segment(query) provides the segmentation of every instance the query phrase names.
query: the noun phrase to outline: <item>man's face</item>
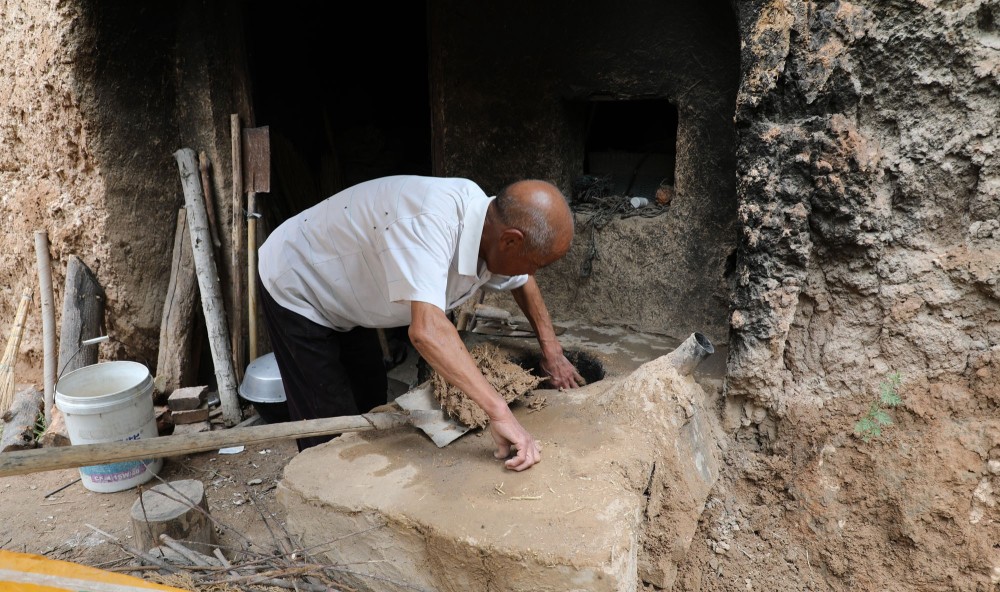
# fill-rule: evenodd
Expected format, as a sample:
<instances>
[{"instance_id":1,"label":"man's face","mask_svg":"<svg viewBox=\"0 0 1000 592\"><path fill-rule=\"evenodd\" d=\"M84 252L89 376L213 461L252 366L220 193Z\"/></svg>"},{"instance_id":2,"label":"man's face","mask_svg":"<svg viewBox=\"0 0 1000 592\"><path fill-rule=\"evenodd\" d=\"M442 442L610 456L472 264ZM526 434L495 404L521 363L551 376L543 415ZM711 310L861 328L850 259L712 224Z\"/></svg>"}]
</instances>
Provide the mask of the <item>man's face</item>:
<instances>
[{"instance_id":1,"label":"man's face","mask_svg":"<svg viewBox=\"0 0 1000 592\"><path fill-rule=\"evenodd\" d=\"M534 275L538 269L552 262L539 260L538 257L526 252L522 249L517 252L506 252L501 248L492 260L487 260L487 267L491 273L496 274L509 276L520 275Z\"/></svg>"}]
</instances>

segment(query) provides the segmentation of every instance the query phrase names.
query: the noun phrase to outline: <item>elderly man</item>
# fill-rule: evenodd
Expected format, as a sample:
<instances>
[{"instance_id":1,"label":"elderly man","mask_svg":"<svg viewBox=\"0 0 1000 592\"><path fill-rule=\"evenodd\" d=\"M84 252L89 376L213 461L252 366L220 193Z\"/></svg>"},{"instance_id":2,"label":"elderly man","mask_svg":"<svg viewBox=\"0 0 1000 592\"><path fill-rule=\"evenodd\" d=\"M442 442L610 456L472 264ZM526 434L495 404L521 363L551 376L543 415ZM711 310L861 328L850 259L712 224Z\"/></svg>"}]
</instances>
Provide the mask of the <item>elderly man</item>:
<instances>
[{"instance_id":1,"label":"elderly man","mask_svg":"<svg viewBox=\"0 0 1000 592\"><path fill-rule=\"evenodd\" d=\"M556 388L575 388L583 380L563 353L533 274L566 254L573 238L573 218L564 196L550 183L529 179L510 184L493 199L468 179L413 176L393 176L364 182L342 191L291 218L274 230L259 250L259 279L265 320L293 420L363 413L386 401L387 380L375 328L408 326L410 341L423 358L450 383L464 392L489 415L491 433L497 446L496 454L510 470L523 471L540 460L540 448L480 371L445 312L465 302L477 289L508 290L534 327L541 349L541 366ZM299 439L300 451L331 438Z\"/></svg>"}]
</instances>

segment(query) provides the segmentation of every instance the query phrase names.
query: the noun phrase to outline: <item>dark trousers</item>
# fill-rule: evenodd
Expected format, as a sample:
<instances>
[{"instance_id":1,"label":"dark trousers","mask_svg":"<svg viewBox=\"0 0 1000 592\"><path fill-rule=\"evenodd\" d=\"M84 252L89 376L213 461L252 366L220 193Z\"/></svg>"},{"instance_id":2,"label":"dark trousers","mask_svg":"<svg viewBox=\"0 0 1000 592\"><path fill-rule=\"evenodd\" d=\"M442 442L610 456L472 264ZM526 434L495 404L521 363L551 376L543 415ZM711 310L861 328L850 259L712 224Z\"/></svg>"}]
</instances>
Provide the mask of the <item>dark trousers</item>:
<instances>
[{"instance_id":1,"label":"dark trousers","mask_svg":"<svg viewBox=\"0 0 1000 592\"><path fill-rule=\"evenodd\" d=\"M266 326L282 381L291 420L314 419L364 413L387 402L387 376L377 332L373 329L358 327L347 332L339 331L320 325L279 305L269 294L258 277L257 283ZM299 451L330 440L332 435L297 439Z\"/></svg>"}]
</instances>

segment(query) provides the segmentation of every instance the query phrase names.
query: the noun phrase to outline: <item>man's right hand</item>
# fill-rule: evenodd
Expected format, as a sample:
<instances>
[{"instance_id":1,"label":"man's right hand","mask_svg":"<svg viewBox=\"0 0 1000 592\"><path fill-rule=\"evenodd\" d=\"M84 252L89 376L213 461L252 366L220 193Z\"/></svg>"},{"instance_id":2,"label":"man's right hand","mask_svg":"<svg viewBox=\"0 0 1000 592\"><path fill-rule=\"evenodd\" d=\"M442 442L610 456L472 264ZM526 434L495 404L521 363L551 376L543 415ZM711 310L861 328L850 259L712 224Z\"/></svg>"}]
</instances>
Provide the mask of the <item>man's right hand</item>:
<instances>
[{"instance_id":1,"label":"man's right hand","mask_svg":"<svg viewBox=\"0 0 1000 592\"><path fill-rule=\"evenodd\" d=\"M538 444L516 419L505 401L488 382L469 353L454 326L441 309L431 304L412 300L409 334L411 342L424 359L450 384L461 390L490 417L489 428L497 447L495 458L506 458L505 465L510 470L523 471L540 461L540 449ZM517 455L508 458L514 449Z\"/></svg>"},{"instance_id":2,"label":"man's right hand","mask_svg":"<svg viewBox=\"0 0 1000 592\"><path fill-rule=\"evenodd\" d=\"M491 434L497 446L494 456L499 459L506 459L505 464L506 468L516 471L522 471L529 468L541 460L540 446L527 430L519 423L512 413L508 412L506 416L498 419L492 417L489 423ZM516 450L516 456L511 456L512 450Z\"/></svg>"}]
</instances>

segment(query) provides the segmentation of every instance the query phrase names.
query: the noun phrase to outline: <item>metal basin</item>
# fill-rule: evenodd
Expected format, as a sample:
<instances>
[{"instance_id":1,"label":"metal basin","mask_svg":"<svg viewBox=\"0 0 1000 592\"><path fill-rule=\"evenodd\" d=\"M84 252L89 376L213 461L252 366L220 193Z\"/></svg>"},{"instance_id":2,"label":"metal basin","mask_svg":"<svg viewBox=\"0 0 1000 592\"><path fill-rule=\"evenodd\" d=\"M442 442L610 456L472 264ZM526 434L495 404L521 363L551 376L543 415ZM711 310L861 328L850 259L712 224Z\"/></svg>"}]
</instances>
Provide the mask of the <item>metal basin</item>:
<instances>
[{"instance_id":1,"label":"metal basin","mask_svg":"<svg viewBox=\"0 0 1000 592\"><path fill-rule=\"evenodd\" d=\"M290 420L282 382L273 352L258 358L251 362L247 369L242 383L239 388L239 394L242 399L251 403L263 420L267 423L278 423Z\"/></svg>"}]
</instances>

